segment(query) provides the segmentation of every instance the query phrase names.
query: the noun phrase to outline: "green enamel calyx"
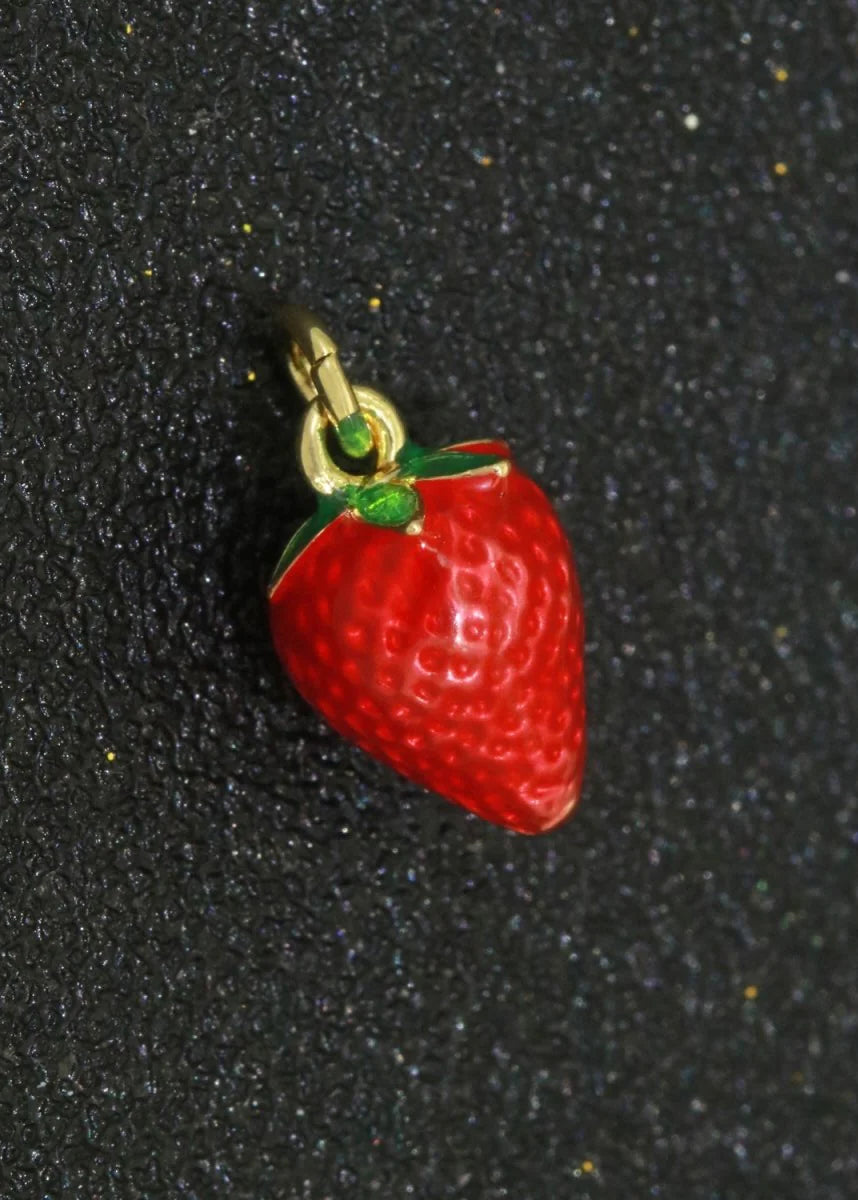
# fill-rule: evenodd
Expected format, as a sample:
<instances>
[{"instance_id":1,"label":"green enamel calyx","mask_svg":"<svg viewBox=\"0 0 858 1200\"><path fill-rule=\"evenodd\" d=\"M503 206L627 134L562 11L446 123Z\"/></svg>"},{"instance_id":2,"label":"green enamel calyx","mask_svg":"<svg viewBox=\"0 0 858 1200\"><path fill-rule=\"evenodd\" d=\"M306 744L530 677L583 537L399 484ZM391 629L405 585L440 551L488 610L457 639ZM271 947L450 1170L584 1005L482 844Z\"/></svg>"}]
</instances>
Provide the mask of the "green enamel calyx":
<instances>
[{"instance_id":1,"label":"green enamel calyx","mask_svg":"<svg viewBox=\"0 0 858 1200\"><path fill-rule=\"evenodd\" d=\"M343 512L349 511L362 520L373 525L404 530L422 515L421 498L415 484L422 479L447 478L486 470L506 460L497 454L472 452L468 450L427 450L407 441L397 457L397 465L384 480L373 479L350 485L342 491L329 495L318 495L318 509L295 533L280 558L269 586L269 594L273 593L287 570L314 539ZM343 422L339 432L342 437Z\"/></svg>"}]
</instances>

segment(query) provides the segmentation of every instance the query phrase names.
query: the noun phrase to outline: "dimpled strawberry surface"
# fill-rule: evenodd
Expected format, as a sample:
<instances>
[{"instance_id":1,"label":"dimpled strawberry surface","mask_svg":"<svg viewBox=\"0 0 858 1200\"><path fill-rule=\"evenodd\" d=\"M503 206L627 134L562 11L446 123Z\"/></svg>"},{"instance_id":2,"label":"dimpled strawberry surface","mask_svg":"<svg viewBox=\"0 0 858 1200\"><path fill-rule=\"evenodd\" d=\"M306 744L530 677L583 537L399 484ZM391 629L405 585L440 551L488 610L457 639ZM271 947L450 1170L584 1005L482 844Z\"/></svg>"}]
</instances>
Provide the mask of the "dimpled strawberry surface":
<instances>
[{"instance_id":1,"label":"dimpled strawberry surface","mask_svg":"<svg viewBox=\"0 0 858 1200\"><path fill-rule=\"evenodd\" d=\"M276 585L271 598L271 625L277 651L299 691L339 732L404 775L485 818L522 833L546 832L568 817L579 797L585 754L582 605L570 547L545 494L511 464L507 475L493 470L417 482L425 514L418 534L370 525L349 511L340 514L304 549ZM479 445L497 452L494 442Z\"/></svg>"}]
</instances>

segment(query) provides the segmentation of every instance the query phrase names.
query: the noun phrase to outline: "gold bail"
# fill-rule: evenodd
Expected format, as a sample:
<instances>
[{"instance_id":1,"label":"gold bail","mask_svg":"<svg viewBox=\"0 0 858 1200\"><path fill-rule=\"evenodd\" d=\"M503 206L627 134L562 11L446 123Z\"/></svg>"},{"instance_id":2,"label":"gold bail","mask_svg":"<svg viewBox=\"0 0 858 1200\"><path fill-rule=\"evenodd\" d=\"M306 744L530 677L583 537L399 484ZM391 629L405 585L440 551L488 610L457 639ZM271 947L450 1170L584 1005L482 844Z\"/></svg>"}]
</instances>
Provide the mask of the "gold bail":
<instances>
[{"instance_id":1,"label":"gold bail","mask_svg":"<svg viewBox=\"0 0 858 1200\"><path fill-rule=\"evenodd\" d=\"M343 449L352 457L360 458L369 453L373 446L372 432L362 413L353 388L339 360L337 345L320 320L309 310L297 305L285 305L280 311L281 321L289 338L288 367L295 385L308 403L319 402L328 420L333 424Z\"/></svg>"}]
</instances>

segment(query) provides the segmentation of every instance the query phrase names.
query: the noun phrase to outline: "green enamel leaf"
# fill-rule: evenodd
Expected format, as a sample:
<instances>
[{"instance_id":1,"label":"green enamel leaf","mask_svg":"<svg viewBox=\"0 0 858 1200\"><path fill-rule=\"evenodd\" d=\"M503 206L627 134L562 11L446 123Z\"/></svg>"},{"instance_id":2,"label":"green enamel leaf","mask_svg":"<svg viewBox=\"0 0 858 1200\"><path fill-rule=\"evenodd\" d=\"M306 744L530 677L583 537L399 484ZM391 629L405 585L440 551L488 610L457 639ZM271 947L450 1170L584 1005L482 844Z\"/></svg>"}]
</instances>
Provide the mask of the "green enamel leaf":
<instances>
[{"instance_id":1,"label":"green enamel leaf","mask_svg":"<svg viewBox=\"0 0 858 1200\"><path fill-rule=\"evenodd\" d=\"M403 470L409 467L412 462L416 462L428 454L438 452L432 452L427 450L423 447L409 440L405 442L398 454L396 460Z\"/></svg>"},{"instance_id":2,"label":"green enamel leaf","mask_svg":"<svg viewBox=\"0 0 858 1200\"><path fill-rule=\"evenodd\" d=\"M488 468L498 463L509 461L497 454L450 450L426 451L409 443L403 449L398 458L402 472L410 478L423 479L454 476L464 473Z\"/></svg>"},{"instance_id":3,"label":"green enamel leaf","mask_svg":"<svg viewBox=\"0 0 858 1200\"><path fill-rule=\"evenodd\" d=\"M346 503L344 496L332 495L319 495L317 511L300 526L288 543L278 562L269 585L269 594L275 590L277 584L292 563L321 531L345 509Z\"/></svg>"},{"instance_id":4,"label":"green enamel leaf","mask_svg":"<svg viewBox=\"0 0 858 1200\"><path fill-rule=\"evenodd\" d=\"M420 514L421 508L420 499L416 490L404 483L394 482L382 482L349 488L346 495L349 505L367 522L376 525L388 527L403 527Z\"/></svg>"},{"instance_id":5,"label":"green enamel leaf","mask_svg":"<svg viewBox=\"0 0 858 1200\"><path fill-rule=\"evenodd\" d=\"M413 483L421 479L444 478L487 469L507 460L501 455L454 450L430 451L408 441L397 456L397 472L387 481L349 485L342 493L318 496L317 512L301 525L280 557L269 588L271 595L291 565L322 530L348 508L368 523L383 527L403 529L422 514L421 498ZM340 424L338 432L343 448L355 458L363 454L371 447L371 438L362 415L356 414Z\"/></svg>"}]
</instances>

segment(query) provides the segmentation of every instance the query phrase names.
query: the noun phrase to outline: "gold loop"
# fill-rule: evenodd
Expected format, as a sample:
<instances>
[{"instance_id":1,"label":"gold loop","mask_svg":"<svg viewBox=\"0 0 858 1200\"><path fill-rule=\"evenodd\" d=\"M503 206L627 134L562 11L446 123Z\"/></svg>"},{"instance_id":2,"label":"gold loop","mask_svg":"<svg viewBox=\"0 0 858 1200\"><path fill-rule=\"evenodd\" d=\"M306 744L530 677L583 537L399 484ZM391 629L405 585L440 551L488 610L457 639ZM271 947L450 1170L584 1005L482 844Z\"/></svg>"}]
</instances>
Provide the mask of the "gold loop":
<instances>
[{"instance_id":1,"label":"gold loop","mask_svg":"<svg viewBox=\"0 0 858 1200\"><path fill-rule=\"evenodd\" d=\"M300 462L305 475L314 489L323 494L330 494L341 490L350 485L361 484L386 476L406 441L405 427L394 405L375 389L355 384L353 390L360 409L371 429L378 458L376 471L369 475L353 475L339 468L332 460L327 448L326 435L329 425L322 406L313 402L307 409L302 428L300 442Z\"/></svg>"}]
</instances>

